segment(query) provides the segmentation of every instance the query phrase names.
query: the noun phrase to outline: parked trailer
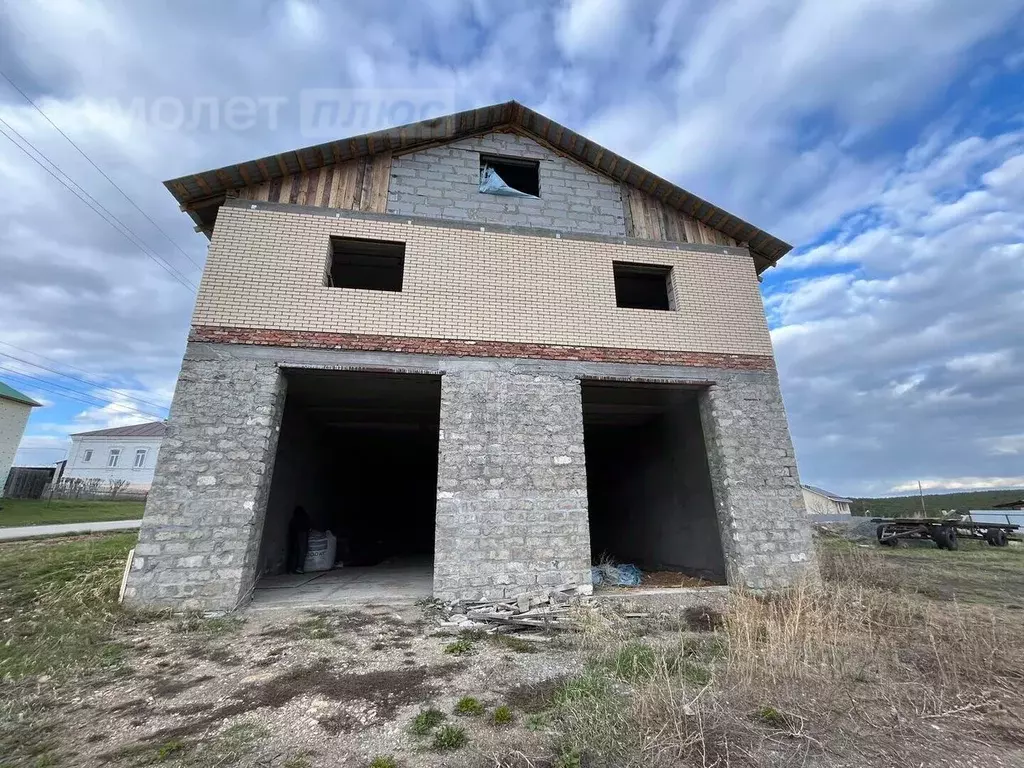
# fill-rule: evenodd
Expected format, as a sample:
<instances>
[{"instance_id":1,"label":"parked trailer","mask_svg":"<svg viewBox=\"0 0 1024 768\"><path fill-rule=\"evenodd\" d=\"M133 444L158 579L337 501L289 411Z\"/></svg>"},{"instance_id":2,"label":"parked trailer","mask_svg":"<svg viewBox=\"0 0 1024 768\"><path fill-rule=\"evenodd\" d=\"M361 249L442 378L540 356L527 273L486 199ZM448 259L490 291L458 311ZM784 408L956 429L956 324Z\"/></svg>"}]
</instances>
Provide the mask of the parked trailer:
<instances>
[{"instance_id":1,"label":"parked trailer","mask_svg":"<svg viewBox=\"0 0 1024 768\"><path fill-rule=\"evenodd\" d=\"M972 538L986 541L990 546L1003 547L1009 544L1008 534L1018 531L1021 526L1014 524L990 522L976 522L968 519L912 518L873 518L872 522L877 523L876 534L879 545L897 547L905 540L918 539L933 540L939 549L957 550L959 538Z\"/></svg>"}]
</instances>

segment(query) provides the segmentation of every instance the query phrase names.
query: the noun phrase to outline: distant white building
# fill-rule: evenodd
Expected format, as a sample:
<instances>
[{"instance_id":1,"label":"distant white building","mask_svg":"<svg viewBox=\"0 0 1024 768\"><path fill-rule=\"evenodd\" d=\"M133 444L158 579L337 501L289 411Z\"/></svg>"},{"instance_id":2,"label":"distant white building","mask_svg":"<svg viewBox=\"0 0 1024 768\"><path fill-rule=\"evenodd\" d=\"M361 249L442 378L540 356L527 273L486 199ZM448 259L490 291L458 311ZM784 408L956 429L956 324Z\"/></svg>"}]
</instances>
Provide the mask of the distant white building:
<instances>
[{"instance_id":1,"label":"distant white building","mask_svg":"<svg viewBox=\"0 0 1024 768\"><path fill-rule=\"evenodd\" d=\"M72 443L63 477L87 480L100 479L105 486L110 481L124 480L129 482L131 491L148 490L152 482L157 459L166 428L163 421L78 433L70 436Z\"/></svg>"},{"instance_id":2,"label":"distant white building","mask_svg":"<svg viewBox=\"0 0 1024 768\"><path fill-rule=\"evenodd\" d=\"M851 515L851 499L842 497L817 487L808 485L801 485L806 508L809 515Z\"/></svg>"},{"instance_id":3,"label":"distant white building","mask_svg":"<svg viewBox=\"0 0 1024 768\"><path fill-rule=\"evenodd\" d=\"M10 469L14 461L16 452L22 438L32 408L42 405L0 381L0 495L2 495Z\"/></svg>"}]
</instances>

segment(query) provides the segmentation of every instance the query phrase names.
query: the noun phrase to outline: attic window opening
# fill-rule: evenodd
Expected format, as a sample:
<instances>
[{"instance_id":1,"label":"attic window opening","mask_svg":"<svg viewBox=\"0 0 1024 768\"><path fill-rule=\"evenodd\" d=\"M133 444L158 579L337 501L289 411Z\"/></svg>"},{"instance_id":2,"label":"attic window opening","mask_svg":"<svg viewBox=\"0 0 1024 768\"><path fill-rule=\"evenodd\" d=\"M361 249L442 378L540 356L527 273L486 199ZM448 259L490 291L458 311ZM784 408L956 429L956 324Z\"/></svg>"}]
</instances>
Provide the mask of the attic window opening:
<instances>
[{"instance_id":1,"label":"attic window opening","mask_svg":"<svg viewBox=\"0 0 1024 768\"><path fill-rule=\"evenodd\" d=\"M520 197L524 196L539 197L539 161L484 155L480 155L480 192L490 194Z\"/></svg>"},{"instance_id":2,"label":"attic window opening","mask_svg":"<svg viewBox=\"0 0 1024 768\"><path fill-rule=\"evenodd\" d=\"M642 309L668 311L674 309L671 279L672 268L668 266L661 266L623 262L613 262L613 270L616 304L620 308Z\"/></svg>"},{"instance_id":3,"label":"attic window opening","mask_svg":"<svg viewBox=\"0 0 1024 768\"><path fill-rule=\"evenodd\" d=\"M401 292L403 285L405 254L405 243L384 241L341 238L331 238L331 261L327 281L329 287L382 291Z\"/></svg>"}]
</instances>

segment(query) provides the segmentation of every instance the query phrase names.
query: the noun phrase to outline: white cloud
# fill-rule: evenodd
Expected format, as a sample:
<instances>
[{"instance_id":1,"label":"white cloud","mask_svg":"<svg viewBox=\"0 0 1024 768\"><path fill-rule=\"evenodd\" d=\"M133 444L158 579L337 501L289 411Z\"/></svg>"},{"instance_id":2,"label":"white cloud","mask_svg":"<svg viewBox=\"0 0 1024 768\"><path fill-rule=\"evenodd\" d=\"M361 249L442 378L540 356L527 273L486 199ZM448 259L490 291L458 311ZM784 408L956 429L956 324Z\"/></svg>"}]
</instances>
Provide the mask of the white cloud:
<instances>
[{"instance_id":1,"label":"white cloud","mask_svg":"<svg viewBox=\"0 0 1024 768\"><path fill-rule=\"evenodd\" d=\"M1008 455L978 449L979 437L1024 433L1019 407L1024 356L1013 320L1021 291L1024 236L1020 116L949 101L949 90L1019 19L1024 0L994 0L988 3L770 0L492 3L481 0L355 0L342 4L289 0L208 4L200 20L174 4L61 0L60 4L16 3L5 6L0 41L8 72L201 264L206 246L159 180L311 143L298 126L297 97L302 88L456 89L460 108L517 98L799 246L765 282L766 301L802 469L811 483L884 488L910 475L1013 477ZM184 345L192 297L0 138L0 338L85 369L153 401L166 403ZM172 132L134 121L127 109L134 99L178 98L190 111L197 100L238 96L288 99L277 125L236 132L204 125ZM0 113L167 257L185 269L186 261L17 95L0 86ZM83 423L107 425L124 416L116 410L82 414ZM992 49L990 66L1019 67L1015 52ZM57 429L79 429L66 407L61 418L32 417Z\"/></svg>"},{"instance_id":2,"label":"white cloud","mask_svg":"<svg viewBox=\"0 0 1024 768\"><path fill-rule=\"evenodd\" d=\"M616 58L618 53L617 39L628 17L636 9L626 0L569 0L566 6L561 9L557 17L555 35L564 54L570 58Z\"/></svg>"},{"instance_id":3,"label":"white cloud","mask_svg":"<svg viewBox=\"0 0 1024 768\"><path fill-rule=\"evenodd\" d=\"M860 493L897 488L909 470L946 488L1012 484L1020 469L1012 463L1012 440L991 441L989 436L1024 433L1024 415L1018 405L1024 395L1024 343L1019 332L1019 298L1024 291L1024 191L1003 182L1024 148L1024 136L1014 131L984 139L947 137L947 147L929 139L909 152L868 214L851 212L860 229L840 229L837 239L785 260L766 283L766 304L802 473L823 485L854 482ZM990 193L996 183L1007 192ZM821 269L844 271L822 275Z\"/></svg>"},{"instance_id":4,"label":"white cloud","mask_svg":"<svg viewBox=\"0 0 1024 768\"><path fill-rule=\"evenodd\" d=\"M957 477L929 478L920 480L920 487L926 491L968 491L1024 487L1024 475L1019 476L995 477ZM898 493L918 490L918 480L900 483L889 488L891 493Z\"/></svg>"},{"instance_id":5,"label":"white cloud","mask_svg":"<svg viewBox=\"0 0 1024 768\"><path fill-rule=\"evenodd\" d=\"M989 438L983 438L978 441L981 448L991 454L998 455L1015 455L1024 454L1024 433L1019 434L1005 435Z\"/></svg>"},{"instance_id":6,"label":"white cloud","mask_svg":"<svg viewBox=\"0 0 1024 768\"><path fill-rule=\"evenodd\" d=\"M992 352L974 353L952 358L945 364L950 370L962 372L978 372L987 373L1009 368L1013 361L1013 354L1008 350L1001 350Z\"/></svg>"}]
</instances>

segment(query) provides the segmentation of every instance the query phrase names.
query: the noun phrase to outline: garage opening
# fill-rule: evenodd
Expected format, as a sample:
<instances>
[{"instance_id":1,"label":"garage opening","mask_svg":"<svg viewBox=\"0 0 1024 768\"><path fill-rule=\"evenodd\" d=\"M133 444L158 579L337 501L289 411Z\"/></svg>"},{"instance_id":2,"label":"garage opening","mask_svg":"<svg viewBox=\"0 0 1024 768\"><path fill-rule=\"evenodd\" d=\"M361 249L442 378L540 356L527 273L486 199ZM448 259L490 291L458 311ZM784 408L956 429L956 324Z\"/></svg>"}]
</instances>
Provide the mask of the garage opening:
<instances>
[{"instance_id":1,"label":"garage opening","mask_svg":"<svg viewBox=\"0 0 1024 768\"><path fill-rule=\"evenodd\" d=\"M723 585L726 571L698 405L699 390L676 385L626 383L584 380L582 386L584 432L592 555L595 566L603 561L635 565L644 572L644 586L691 585L693 579L675 578L674 574Z\"/></svg>"},{"instance_id":2,"label":"garage opening","mask_svg":"<svg viewBox=\"0 0 1024 768\"><path fill-rule=\"evenodd\" d=\"M440 376L356 371L286 370L287 394L269 498L259 562L263 575L253 602L325 603L429 597L432 587L440 400ZM288 574L289 526L297 507L303 507L312 530L336 536L336 553L330 570Z\"/></svg>"}]
</instances>

